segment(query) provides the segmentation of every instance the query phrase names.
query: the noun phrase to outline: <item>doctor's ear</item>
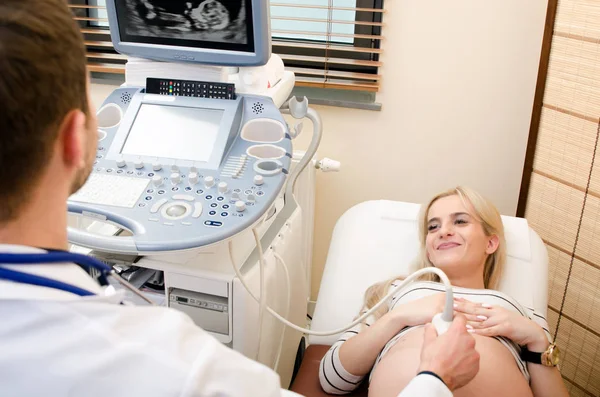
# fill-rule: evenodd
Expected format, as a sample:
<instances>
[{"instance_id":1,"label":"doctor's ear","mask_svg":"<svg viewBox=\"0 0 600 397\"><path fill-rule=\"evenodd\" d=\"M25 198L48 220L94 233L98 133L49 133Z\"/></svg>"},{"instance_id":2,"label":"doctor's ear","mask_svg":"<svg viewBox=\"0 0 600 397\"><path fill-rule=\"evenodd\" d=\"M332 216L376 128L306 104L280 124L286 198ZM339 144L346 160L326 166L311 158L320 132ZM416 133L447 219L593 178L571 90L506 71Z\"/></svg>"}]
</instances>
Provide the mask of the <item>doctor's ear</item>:
<instances>
[{"instance_id":1,"label":"doctor's ear","mask_svg":"<svg viewBox=\"0 0 600 397\"><path fill-rule=\"evenodd\" d=\"M490 255L494 253L498 248L499 244L500 241L498 236L497 235L493 235L489 237L488 243L486 247L486 254Z\"/></svg>"},{"instance_id":2,"label":"doctor's ear","mask_svg":"<svg viewBox=\"0 0 600 397\"><path fill-rule=\"evenodd\" d=\"M64 118L59 130L58 137L59 151L61 152L63 161L66 166L80 168L85 165L85 156L86 132L86 115L80 110L71 110Z\"/></svg>"}]
</instances>

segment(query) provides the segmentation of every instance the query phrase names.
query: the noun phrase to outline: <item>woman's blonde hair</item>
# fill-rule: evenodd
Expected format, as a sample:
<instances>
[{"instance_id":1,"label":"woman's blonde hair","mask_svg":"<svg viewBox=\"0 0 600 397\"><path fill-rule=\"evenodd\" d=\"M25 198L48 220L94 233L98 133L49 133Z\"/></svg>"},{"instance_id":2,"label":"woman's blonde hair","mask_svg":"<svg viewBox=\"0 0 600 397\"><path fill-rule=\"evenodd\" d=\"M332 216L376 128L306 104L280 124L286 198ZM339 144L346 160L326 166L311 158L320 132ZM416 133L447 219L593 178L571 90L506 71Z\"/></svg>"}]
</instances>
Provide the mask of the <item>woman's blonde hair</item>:
<instances>
[{"instance_id":1,"label":"woman's blonde hair","mask_svg":"<svg viewBox=\"0 0 600 397\"><path fill-rule=\"evenodd\" d=\"M419 220L419 230L420 250L416 262L416 270L434 266L427 257L426 240L428 232L428 213L433 203L442 198L457 195L462 201L466 208L472 207L473 215L481 224L486 236L497 235L499 242L496 251L487 257L484 266L484 286L488 289L495 289L498 285L506 258L506 248L504 230L501 215L492 203L477 192L467 187L459 186L455 188L441 193L432 198L427 205L422 207ZM372 285L365 293L365 306L366 310L370 309L387 294L391 285L395 280L404 278L400 276ZM428 273L419 280L440 282L439 277L432 273ZM376 320L387 312L387 305L382 305L374 314Z\"/></svg>"}]
</instances>

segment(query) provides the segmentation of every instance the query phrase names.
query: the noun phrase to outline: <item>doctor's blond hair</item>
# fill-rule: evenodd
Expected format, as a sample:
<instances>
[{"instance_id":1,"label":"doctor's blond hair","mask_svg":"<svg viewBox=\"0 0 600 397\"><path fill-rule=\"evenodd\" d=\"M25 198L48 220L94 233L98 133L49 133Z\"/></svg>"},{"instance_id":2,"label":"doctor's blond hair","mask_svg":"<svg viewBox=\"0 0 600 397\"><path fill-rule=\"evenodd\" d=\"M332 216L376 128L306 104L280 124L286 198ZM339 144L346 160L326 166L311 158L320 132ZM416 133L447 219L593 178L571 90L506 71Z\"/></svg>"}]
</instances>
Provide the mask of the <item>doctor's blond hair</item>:
<instances>
[{"instance_id":1,"label":"doctor's blond hair","mask_svg":"<svg viewBox=\"0 0 600 397\"><path fill-rule=\"evenodd\" d=\"M499 240L498 247L494 253L487 256L484 268L484 288L489 289L497 289L506 259L506 244L503 224L500 214L495 206L487 199L474 190L467 187L459 186L455 188L441 193L432 198L427 205L423 206L419 217L419 235L420 249L413 269L417 270L434 266L428 259L426 251L426 238L428 231L427 215L432 205L438 200L442 198L457 195L462 201L466 208L472 208L474 217L481 223L484 233L488 236L497 235ZM392 283L396 280L405 278L402 276L397 276L383 282L377 283L368 288L365 294L365 310L370 309L388 293ZM432 273L428 273L420 278L421 281L429 281L440 282L439 277ZM382 305L374 314L375 320L387 313L387 305Z\"/></svg>"}]
</instances>

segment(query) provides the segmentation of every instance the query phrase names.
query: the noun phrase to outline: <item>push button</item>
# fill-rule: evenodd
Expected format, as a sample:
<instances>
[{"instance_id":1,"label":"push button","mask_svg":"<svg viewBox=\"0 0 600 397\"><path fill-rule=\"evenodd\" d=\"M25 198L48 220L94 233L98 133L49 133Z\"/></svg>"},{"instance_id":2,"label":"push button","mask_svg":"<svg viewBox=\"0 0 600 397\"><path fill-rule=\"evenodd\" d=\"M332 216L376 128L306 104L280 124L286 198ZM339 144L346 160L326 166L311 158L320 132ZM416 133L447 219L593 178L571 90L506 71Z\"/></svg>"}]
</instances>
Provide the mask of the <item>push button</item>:
<instances>
[{"instance_id":1,"label":"push button","mask_svg":"<svg viewBox=\"0 0 600 397\"><path fill-rule=\"evenodd\" d=\"M162 199L158 201L152 206L152 207L150 211L152 213L157 213L160 208L160 207L168 201L167 199Z\"/></svg>"}]
</instances>

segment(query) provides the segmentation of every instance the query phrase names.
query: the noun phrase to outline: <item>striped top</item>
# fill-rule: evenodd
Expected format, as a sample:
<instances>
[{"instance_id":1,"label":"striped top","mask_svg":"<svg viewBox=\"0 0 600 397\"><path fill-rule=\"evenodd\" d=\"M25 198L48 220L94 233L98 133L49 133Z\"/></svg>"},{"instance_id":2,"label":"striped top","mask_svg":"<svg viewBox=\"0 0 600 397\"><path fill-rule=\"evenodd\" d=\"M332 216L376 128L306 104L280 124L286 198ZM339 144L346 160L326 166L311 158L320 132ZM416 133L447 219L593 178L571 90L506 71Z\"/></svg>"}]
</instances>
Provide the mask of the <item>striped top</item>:
<instances>
[{"instance_id":1,"label":"striped top","mask_svg":"<svg viewBox=\"0 0 600 397\"><path fill-rule=\"evenodd\" d=\"M347 340L356 335L364 329L364 325L359 324L347 331L333 344L321 361L319 374L321 386L325 392L332 394L345 394L353 391L360 385L364 377L351 374L345 370L339 358L339 348ZM534 321L543 328L550 341L551 339L546 319L532 308L524 307L515 300L499 291L484 289L473 289L453 287L455 297L460 297L476 303L486 303L491 305L498 306L517 313ZM398 305L414 301L446 290L442 284L433 282L414 282L397 291L388 302L388 309L392 310ZM512 353L517 365L529 383L530 377L526 364L520 357L520 347L509 339L502 337L495 337ZM371 371L371 375L385 355L401 337L413 330L424 326L406 327L388 341L378 356ZM375 321L373 316L369 316L364 323L368 327ZM396 288L402 281L396 279L390 288ZM363 310L361 315L367 311Z\"/></svg>"}]
</instances>

